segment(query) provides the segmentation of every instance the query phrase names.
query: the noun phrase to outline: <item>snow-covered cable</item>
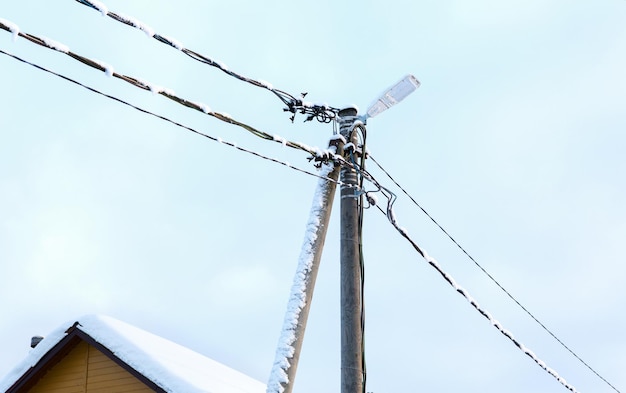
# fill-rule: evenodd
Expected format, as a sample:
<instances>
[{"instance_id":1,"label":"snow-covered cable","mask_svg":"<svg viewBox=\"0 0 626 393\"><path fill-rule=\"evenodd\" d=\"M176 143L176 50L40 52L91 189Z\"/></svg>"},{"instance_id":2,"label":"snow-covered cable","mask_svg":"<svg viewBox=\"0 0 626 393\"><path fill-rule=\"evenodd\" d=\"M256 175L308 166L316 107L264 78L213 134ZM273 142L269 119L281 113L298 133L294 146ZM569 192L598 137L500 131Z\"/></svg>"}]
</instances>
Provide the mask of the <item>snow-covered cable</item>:
<instances>
[{"instance_id":1,"label":"snow-covered cable","mask_svg":"<svg viewBox=\"0 0 626 393\"><path fill-rule=\"evenodd\" d=\"M389 199L387 210L387 216L389 221L393 226L433 268L460 294L483 316L498 330L545 371L551 375L568 390L575 393L579 392L574 386L570 384L555 371L547 366L546 363L539 358L530 350L514 337L512 333L504 328L489 312L482 308L470 294L456 282L453 277L442 269L438 262L416 243L409 235L406 229L399 226L392 206L395 198L393 194ZM376 184L380 189L387 190L378 184Z\"/></svg>"},{"instance_id":2,"label":"snow-covered cable","mask_svg":"<svg viewBox=\"0 0 626 393\"><path fill-rule=\"evenodd\" d=\"M317 161L322 161L331 160L342 165L349 165L342 156L332 152L309 146L303 143L291 141L285 139L259 130L251 126L233 119L229 114L212 111L208 106L202 103L194 102L178 96L172 90L154 85L139 78L129 76L115 72L112 66L98 60L88 58L73 52L65 45L47 38L43 38L19 31L19 36L23 37L32 42L46 48L61 52L86 65L101 71L107 75L120 79L136 87L161 95L189 108L193 109L227 123L237 126L246 130L254 135L263 139L280 143L291 148L308 152ZM12 27L6 25L0 21L0 28L13 33Z\"/></svg>"},{"instance_id":3,"label":"snow-covered cable","mask_svg":"<svg viewBox=\"0 0 626 393\"><path fill-rule=\"evenodd\" d=\"M323 105L312 104L296 98L292 95L281 90L274 88L272 84L266 81L253 79L240 74L231 70L223 63L184 47L181 42L168 36L158 34L149 26L133 17L110 11L102 2L91 0L76 0L77 2L95 10L119 22L142 31L147 35L162 43L172 47L182 52L193 59L200 62L216 68L232 77L269 91L275 95L287 106L286 110L293 113L292 122L296 113L309 114L308 120L315 118L321 122L331 122L334 118L339 109Z\"/></svg>"},{"instance_id":4,"label":"snow-covered cable","mask_svg":"<svg viewBox=\"0 0 626 393\"><path fill-rule=\"evenodd\" d=\"M382 186L376 179L363 168L360 168L364 178L373 183L385 196L388 200L386 212L378 207L381 212L385 213L390 223L435 270L484 317L498 330L545 371L553 377L566 388L572 392L579 392L574 386L570 384L553 369L547 366L546 363L536 356L534 352L529 349L516 339L511 332L503 328L501 324L486 310L480 307L476 300L462 287L456 281L451 275L444 271L437 261L433 258L410 237L405 227L399 226L393 207L397 196L387 188Z\"/></svg>"},{"instance_id":5,"label":"snow-covered cable","mask_svg":"<svg viewBox=\"0 0 626 393\"><path fill-rule=\"evenodd\" d=\"M619 393L620 391L579 356L549 329L523 305L506 289L467 251L456 241L454 237L436 221L434 217L421 206L395 179L372 155L367 155L378 167L412 202L416 206L456 245L482 272L531 318L545 331L564 348L587 368L615 391Z\"/></svg>"},{"instance_id":6,"label":"snow-covered cable","mask_svg":"<svg viewBox=\"0 0 626 393\"><path fill-rule=\"evenodd\" d=\"M8 31L12 34L12 38L15 42L19 36L20 31L19 27L15 24L9 21L2 18L0 18L0 28L2 28Z\"/></svg>"},{"instance_id":7,"label":"snow-covered cable","mask_svg":"<svg viewBox=\"0 0 626 393\"><path fill-rule=\"evenodd\" d=\"M95 93L137 110L143 113L157 118L170 123L176 126L211 140L228 146L249 154L251 154L259 158L273 162L287 167L298 172L341 185L344 183L325 176L321 174L316 173L295 167L287 162L270 157L264 155L255 151L240 147L234 142L228 142L219 137L214 137L182 124L163 116L129 103L119 98L102 92L92 87L83 84L75 80L23 59L0 49L0 53L45 72L55 76Z\"/></svg>"}]
</instances>

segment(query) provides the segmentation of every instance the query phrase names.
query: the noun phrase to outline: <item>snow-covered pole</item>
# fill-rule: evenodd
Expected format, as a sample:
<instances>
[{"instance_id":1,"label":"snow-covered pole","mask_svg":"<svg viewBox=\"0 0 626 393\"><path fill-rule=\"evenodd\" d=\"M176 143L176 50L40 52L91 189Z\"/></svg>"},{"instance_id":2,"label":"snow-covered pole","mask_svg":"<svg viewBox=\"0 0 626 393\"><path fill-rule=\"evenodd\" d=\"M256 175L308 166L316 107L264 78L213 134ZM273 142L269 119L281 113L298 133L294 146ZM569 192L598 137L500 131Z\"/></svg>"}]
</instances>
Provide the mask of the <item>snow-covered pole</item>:
<instances>
[{"instance_id":1,"label":"snow-covered pole","mask_svg":"<svg viewBox=\"0 0 626 393\"><path fill-rule=\"evenodd\" d=\"M320 175L332 180L320 179L315 192L297 269L294 278L284 322L267 388L267 393L288 393L292 392L309 312L320 261L325 240L340 169L332 160L322 165ZM330 141L330 149L332 153L341 153L343 149L344 139L338 135Z\"/></svg>"},{"instance_id":2,"label":"snow-covered pole","mask_svg":"<svg viewBox=\"0 0 626 393\"><path fill-rule=\"evenodd\" d=\"M359 204L362 197L358 188L357 172L354 168L345 166L341 170L341 204L340 257L341 287L340 291L341 321L341 393L363 393L364 372L363 367L363 344L362 315L360 251L359 210ZM338 116L341 134L347 141L357 147L357 134L354 126L357 119L357 108L350 107L339 111Z\"/></svg>"}]
</instances>

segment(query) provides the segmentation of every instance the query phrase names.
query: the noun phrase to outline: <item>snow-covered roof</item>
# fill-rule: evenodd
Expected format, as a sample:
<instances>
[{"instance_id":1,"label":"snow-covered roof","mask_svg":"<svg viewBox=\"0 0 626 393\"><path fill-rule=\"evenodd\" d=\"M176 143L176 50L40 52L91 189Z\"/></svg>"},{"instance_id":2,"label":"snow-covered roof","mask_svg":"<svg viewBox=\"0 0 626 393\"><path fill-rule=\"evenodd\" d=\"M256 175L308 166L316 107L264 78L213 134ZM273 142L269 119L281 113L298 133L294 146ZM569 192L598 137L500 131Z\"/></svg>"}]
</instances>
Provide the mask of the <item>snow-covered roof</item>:
<instances>
[{"instance_id":1,"label":"snow-covered roof","mask_svg":"<svg viewBox=\"0 0 626 393\"><path fill-rule=\"evenodd\" d=\"M106 348L116 357L167 392L204 393L257 393L266 392L264 384L196 352L158 336L110 317L93 315L80 318L74 324L64 325L50 334L29 352L28 356L0 381L0 391L5 392L34 367L72 332L78 330Z\"/></svg>"}]
</instances>

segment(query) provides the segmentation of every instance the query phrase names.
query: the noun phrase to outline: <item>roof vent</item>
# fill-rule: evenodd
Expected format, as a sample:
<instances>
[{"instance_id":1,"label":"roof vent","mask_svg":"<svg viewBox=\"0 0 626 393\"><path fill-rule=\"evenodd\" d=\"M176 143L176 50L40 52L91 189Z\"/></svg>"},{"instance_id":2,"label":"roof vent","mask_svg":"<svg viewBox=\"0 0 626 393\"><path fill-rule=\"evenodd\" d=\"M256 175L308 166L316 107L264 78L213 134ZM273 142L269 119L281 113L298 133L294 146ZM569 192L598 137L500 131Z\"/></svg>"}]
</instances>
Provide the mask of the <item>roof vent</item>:
<instances>
[{"instance_id":1,"label":"roof vent","mask_svg":"<svg viewBox=\"0 0 626 393\"><path fill-rule=\"evenodd\" d=\"M43 336L33 336L31 339L31 345L30 343L31 348L35 348L44 338Z\"/></svg>"}]
</instances>

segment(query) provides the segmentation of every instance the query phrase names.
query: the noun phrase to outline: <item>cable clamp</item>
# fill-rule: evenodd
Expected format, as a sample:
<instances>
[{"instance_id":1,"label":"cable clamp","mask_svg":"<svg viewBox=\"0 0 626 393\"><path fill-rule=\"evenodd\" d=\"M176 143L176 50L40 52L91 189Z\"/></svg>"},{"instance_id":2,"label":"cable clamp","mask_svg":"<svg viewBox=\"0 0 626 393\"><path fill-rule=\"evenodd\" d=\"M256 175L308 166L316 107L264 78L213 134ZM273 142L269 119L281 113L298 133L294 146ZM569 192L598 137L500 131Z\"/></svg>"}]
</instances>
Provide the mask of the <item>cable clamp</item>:
<instances>
[{"instance_id":1,"label":"cable clamp","mask_svg":"<svg viewBox=\"0 0 626 393\"><path fill-rule=\"evenodd\" d=\"M322 123L329 123L334 120L337 116L339 109L331 107L326 104L315 104L303 100L307 94L306 92L301 94L301 99L293 98L288 102L286 102L287 107L282 109L285 112L290 112L293 114L290 118L291 122L294 122L297 113L308 115L304 121L304 122L311 121L315 119Z\"/></svg>"},{"instance_id":2,"label":"cable clamp","mask_svg":"<svg viewBox=\"0 0 626 393\"><path fill-rule=\"evenodd\" d=\"M376 196L373 192L364 192L366 200L367 200L370 206L367 207L376 206L378 201L378 200Z\"/></svg>"},{"instance_id":3,"label":"cable clamp","mask_svg":"<svg viewBox=\"0 0 626 393\"><path fill-rule=\"evenodd\" d=\"M345 144L343 148L344 156L353 156L362 157L363 155L363 145L361 144L355 145L355 144L351 142L346 144ZM365 153L365 158L368 158L368 152Z\"/></svg>"},{"instance_id":4,"label":"cable clamp","mask_svg":"<svg viewBox=\"0 0 626 393\"><path fill-rule=\"evenodd\" d=\"M321 168L323 164L327 164L330 162L335 162L335 155L334 151L329 149L322 151L318 149L315 153L306 159L310 162L315 161L315 167L319 169Z\"/></svg>"}]
</instances>

